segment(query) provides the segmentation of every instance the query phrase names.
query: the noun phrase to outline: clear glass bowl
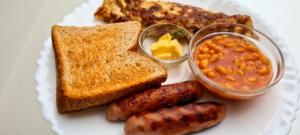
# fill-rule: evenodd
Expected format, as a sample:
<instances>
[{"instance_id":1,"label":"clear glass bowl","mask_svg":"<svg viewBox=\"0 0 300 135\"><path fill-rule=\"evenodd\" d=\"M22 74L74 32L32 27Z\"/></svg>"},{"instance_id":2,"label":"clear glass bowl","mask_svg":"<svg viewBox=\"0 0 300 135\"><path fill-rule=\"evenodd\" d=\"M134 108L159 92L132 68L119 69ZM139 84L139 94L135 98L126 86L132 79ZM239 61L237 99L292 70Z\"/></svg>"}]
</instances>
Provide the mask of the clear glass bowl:
<instances>
[{"instance_id":1,"label":"clear glass bowl","mask_svg":"<svg viewBox=\"0 0 300 135\"><path fill-rule=\"evenodd\" d=\"M251 99L258 96L266 93L270 91L272 86L279 82L282 77L284 73L285 69L284 59L282 53L279 48L274 41L271 40L268 36L261 32L257 30L250 27L238 24L228 23L216 23L218 24L213 24L205 27L196 32L192 38L189 45L188 52L188 58L189 66L199 82L203 84L208 90L215 94L219 96L227 99L242 100ZM240 90L233 88L228 88L221 85L208 78L199 68L196 64L194 58L195 49L204 41L212 37L220 34L225 35L229 35L242 38L252 42L259 48L261 52L267 56L271 60L272 70L273 75L271 81L265 86L257 89L253 89L246 91Z\"/></svg>"},{"instance_id":2,"label":"clear glass bowl","mask_svg":"<svg viewBox=\"0 0 300 135\"><path fill-rule=\"evenodd\" d=\"M178 64L182 62L187 59L188 55L188 50L189 42L192 37L192 33L191 33L187 30L184 28L177 25L165 23L161 23L163 24L158 24L152 25L146 28L141 34L139 38L139 43L138 50L143 54L168 67L171 66ZM154 57L151 52L150 47L151 44L158 41L160 37L166 34L166 33L170 33L173 39L177 39L182 46L182 50L183 54L182 56L176 59L169 60L165 60Z\"/></svg>"}]
</instances>

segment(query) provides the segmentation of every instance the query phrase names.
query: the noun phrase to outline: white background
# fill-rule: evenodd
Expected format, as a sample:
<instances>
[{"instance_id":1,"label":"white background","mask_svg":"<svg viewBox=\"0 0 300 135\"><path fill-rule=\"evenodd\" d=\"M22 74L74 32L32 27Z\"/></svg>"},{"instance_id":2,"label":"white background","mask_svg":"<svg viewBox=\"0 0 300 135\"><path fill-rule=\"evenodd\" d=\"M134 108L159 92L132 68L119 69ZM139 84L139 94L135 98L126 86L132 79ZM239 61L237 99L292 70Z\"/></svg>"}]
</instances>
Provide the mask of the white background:
<instances>
[{"instance_id":1,"label":"white background","mask_svg":"<svg viewBox=\"0 0 300 135\"><path fill-rule=\"evenodd\" d=\"M0 88L0 135L41 135L52 135L49 124L42 117L40 105L36 102L35 83L33 78L36 68L36 60L42 47L44 40L49 36L51 26L56 23L61 21L63 16L73 11L75 7L84 2L88 0L5 0L0 0ZM299 68L300 60L300 33L300 0L234 0L250 8L253 12L258 14L264 18L284 40L289 46L291 52L294 55ZM290 135L300 135L300 111L297 114L298 117L293 124L293 128Z\"/></svg>"}]
</instances>

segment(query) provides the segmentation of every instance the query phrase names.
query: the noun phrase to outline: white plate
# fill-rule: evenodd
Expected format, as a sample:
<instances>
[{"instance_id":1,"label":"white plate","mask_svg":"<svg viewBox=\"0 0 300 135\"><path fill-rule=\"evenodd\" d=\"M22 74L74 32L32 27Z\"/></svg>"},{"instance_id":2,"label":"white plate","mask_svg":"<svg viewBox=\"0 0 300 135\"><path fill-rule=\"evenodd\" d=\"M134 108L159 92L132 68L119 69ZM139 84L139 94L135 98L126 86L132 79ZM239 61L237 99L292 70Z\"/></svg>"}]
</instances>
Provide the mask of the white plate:
<instances>
[{"instance_id":1,"label":"white plate","mask_svg":"<svg viewBox=\"0 0 300 135\"><path fill-rule=\"evenodd\" d=\"M298 98L300 94L298 90L299 77L298 76L298 71L294 63L294 59L289 52L286 44L280 38L275 35L272 28L268 25L258 16L239 4L226 0L203 0L199 1L193 0L185 0L185 2L177 0L176 2L207 8L211 10L220 11L230 14L239 13L244 13L252 16L254 21L255 27L270 36L280 47L284 55L286 62L286 71L283 78L273 89L270 93L250 101L236 102L224 101L215 97L207 96L207 98L201 100L216 100L220 102L224 102L228 108L228 115L222 123L212 128L199 133L203 135L241 135L239 134L248 135L260 134L267 135L284 135L289 133L292 121L295 117L295 113L298 107ZM56 76L54 56L50 37L44 42L44 49L40 52L40 57L37 61L38 67L36 74L38 101L41 103L44 117L49 121L54 132L60 135L118 135L123 134L123 123L111 123L106 120L104 114L105 107L101 107L78 113L69 115L58 115L55 102L56 84ZM75 25L80 26L100 24L102 23L94 19L93 14L97 7L101 5L102 0L91 0L87 3L83 4L70 14L66 16L60 25ZM169 70L169 77L167 83L182 81L186 80L192 77L186 62L177 69Z\"/></svg>"}]
</instances>

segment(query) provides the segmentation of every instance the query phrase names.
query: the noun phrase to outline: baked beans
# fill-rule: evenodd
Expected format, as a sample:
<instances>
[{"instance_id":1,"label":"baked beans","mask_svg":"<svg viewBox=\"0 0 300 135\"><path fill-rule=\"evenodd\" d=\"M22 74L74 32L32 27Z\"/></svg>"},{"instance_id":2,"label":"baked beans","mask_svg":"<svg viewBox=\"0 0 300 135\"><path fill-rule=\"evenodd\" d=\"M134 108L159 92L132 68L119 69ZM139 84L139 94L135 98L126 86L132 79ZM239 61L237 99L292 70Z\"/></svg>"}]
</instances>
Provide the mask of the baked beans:
<instances>
[{"instance_id":1,"label":"baked beans","mask_svg":"<svg viewBox=\"0 0 300 135\"><path fill-rule=\"evenodd\" d=\"M218 35L206 40L199 45L196 49L194 54L194 58L195 62L201 70L207 77L225 87L237 89L248 90L260 88L266 86L271 81L272 77L272 68L271 63L268 57L261 52L258 47L251 42L246 40L239 37L232 36L226 35Z\"/></svg>"}]
</instances>

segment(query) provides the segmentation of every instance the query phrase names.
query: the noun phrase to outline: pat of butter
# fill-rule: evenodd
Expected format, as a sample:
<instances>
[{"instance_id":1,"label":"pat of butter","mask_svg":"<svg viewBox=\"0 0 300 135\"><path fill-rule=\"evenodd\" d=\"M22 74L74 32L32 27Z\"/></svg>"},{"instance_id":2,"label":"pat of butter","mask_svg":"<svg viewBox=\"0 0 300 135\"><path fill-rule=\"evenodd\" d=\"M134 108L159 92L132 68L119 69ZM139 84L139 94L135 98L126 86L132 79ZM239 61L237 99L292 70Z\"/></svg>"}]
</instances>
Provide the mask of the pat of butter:
<instances>
[{"instance_id":1,"label":"pat of butter","mask_svg":"<svg viewBox=\"0 0 300 135\"><path fill-rule=\"evenodd\" d=\"M180 44L177 39L172 39L171 35L168 33L164 35L157 41L158 42L153 43L150 47L153 57L154 56L160 59L170 60L172 59L176 59L182 56L182 48Z\"/></svg>"}]
</instances>

